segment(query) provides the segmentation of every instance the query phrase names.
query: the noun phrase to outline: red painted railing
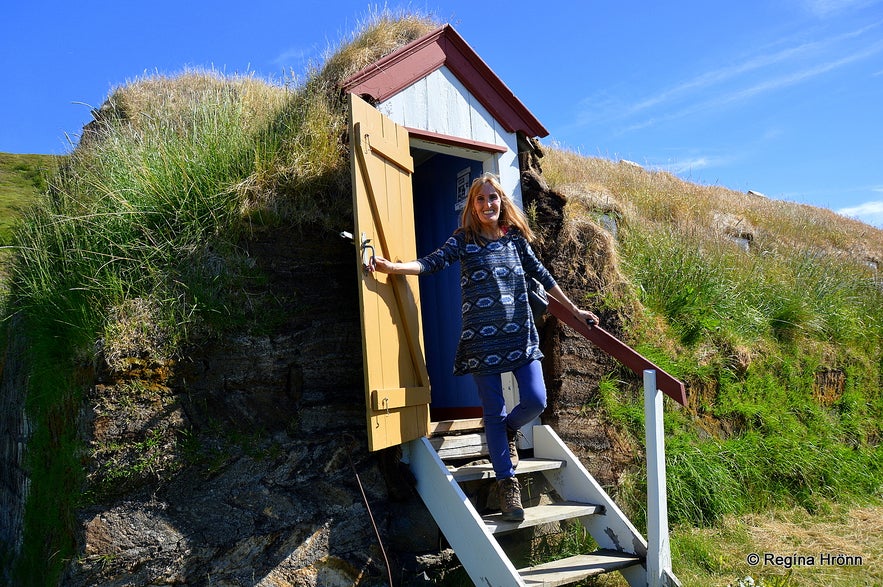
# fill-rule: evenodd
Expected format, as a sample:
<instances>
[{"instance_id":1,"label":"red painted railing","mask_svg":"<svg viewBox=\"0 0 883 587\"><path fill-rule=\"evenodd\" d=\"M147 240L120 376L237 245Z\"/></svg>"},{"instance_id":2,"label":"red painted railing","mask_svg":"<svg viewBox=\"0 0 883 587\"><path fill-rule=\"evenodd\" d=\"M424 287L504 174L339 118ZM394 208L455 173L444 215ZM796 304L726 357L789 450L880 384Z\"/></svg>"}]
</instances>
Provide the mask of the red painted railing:
<instances>
[{"instance_id":1,"label":"red painted railing","mask_svg":"<svg viewBox=\"0 0 883 587\"><path fill-rule=\"evenodd\" d=\"M642 378L644 370L655 370L658 389L682 405L686 405L686 398L685 387L683 383L661 369L646 358L598 325L589 325L573 314L562 304L550 295L549 300L549 312L554 316L578 332L608 354L615 358Z\"/></svg>"}]
</instances>

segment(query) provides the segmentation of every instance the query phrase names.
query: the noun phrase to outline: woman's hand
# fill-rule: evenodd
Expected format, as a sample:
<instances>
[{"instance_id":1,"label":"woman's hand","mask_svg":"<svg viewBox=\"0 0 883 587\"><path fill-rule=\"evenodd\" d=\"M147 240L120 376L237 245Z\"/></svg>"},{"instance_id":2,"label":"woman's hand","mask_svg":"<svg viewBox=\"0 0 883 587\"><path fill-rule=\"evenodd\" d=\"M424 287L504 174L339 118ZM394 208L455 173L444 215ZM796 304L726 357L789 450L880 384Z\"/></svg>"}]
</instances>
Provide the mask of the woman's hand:
<instances>
[{"instance_id":1,"label":"woman's hand","mask_svg":"<svg viewBox=\"0 0 883 587\"><path fill-rule=\"evenodd\" d=\"M587 310L578 309L578 314L581 319L591 326L599 324L600 320L598 316L592 312Z\"/></svg>"},{"instance_id":2,"label":"woman's hand","mask_svg":"<svg viewBox=\"0 0 883 587\"><path fill-rule=\"evenodd\" d=\"M383 257L377 256L372 256L367 268L369 272L378 271L382 273L392 273L394 264Z\"/></svg>"},{"instance_id":3,"label":"woman's hand","mask_svg":"<svg viewBox=\"0 0 883 587\"><path fill-rule=\"evenodd\" d=\"M563 305L568 308L570 312L590 325L595 325L600 323L599 317L590 311L581 309L572 302L557 284L547 291L549 294Z\"/></svg>"}]
</instances>

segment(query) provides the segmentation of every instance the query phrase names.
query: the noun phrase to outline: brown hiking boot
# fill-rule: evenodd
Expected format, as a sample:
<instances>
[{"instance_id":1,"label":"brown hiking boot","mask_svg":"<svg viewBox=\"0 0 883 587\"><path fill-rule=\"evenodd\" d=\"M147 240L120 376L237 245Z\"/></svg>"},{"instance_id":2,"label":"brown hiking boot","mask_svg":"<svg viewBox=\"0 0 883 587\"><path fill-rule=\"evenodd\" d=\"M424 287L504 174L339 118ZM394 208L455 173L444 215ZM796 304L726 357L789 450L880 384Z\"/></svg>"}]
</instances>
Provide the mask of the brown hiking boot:
<instances>
[{"instance_id":1,"label":"brown hiking boot","mask_svg":"<svg viewBox=\"0 0 883 587\"><path fill-rule=\"evenodd\" d=\"M506 431L507 433L508 446L509 454L513 469L516 468L519 462L519 458L517 450L517 438L521 433L517 430L512 430L507 427Z\"/></svg>"},{"instance_id":2,"label":"brown hiking boot","mask_svg":"<svg viewBox=\"0 0 883 587\"><path fill-rule=\"evenodd\" d=\"M524 521L524 511L521 503L520 486L518 479L515 477L509 477L497 481L499 491L500 507L503 519L511 521Z\"/></svg>"}]
</instances>

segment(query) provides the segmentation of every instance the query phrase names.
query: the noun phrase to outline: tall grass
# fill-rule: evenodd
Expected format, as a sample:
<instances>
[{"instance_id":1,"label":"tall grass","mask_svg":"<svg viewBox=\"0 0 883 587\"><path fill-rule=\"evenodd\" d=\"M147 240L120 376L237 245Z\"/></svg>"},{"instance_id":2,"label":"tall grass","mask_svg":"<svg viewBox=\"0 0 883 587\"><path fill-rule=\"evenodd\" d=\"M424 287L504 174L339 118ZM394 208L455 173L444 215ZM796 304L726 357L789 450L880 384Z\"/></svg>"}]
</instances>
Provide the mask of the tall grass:
<instances>
[{"instance_id":1,"label":"tall grass","mask_svg":"<svg viewBox=\"0 0 883 587\"><path fill-rule=\"evenodd\" d=\"M830 344L874 344L880 340L883 317L880 307L883 295L870 269L860 262L843 254L834 255L804 247L745 253L729 239L688 228L661 227L645 228L639 226L631 228L622 243L623 255L634 279L640 283L646 305L666 317L684 344L692 344L705 337L719 333L757 342L766 337L781 342L792 341L799 337L813 339Z\"/></svg>"},{"instance_id":2,"label":"tall grass","mask_svg":"<svg viewBox=\"0 0 883 587\"><path fill-rule=\"evenodd\" d=\"M10 270L10 292L6 312L20 315L32 342L29 359L33 374L29 382L28 409L34 432L28 451L32 481L25 521L25 547L20 564L20 576L57 572L71 548L72 515L80 482L75 418L88 375L73 376L93 363L96 348L111 371L124 369L127 358L164 363L178 354L190 328L212 313L230 313L225 291L238 280L235 254L242 198L237 186L252 173L262 122L284 105L283 90L248 79L225 80L209 72L202 74L189 73L183 80L149 79L114 92L100 118L86 131L87 137L50 183L47 195L26 213L14 240L16 255ZM248 110L246 98L261 90L274 106L259 116ZM133 108L131 103L146 92L156 97L159 87L166 88L165 100L146 101L150 108ZM46 567L47 559L58 563Z\"/></svg>"},{"instance_id":3,"label":"tall grass","mask_svg":"<svg viewBox=\"0 0 883 587\"><path fill-rule=\"evenodd\" d=\"M111 309L131 298L149 299L157 320L170 322L167 326L182 322L203 302L192 294L191 282L213 280L210 250L234 243L241 200L236 186L254 168L255 136L241 99L246 81L227 83L208 74L203 78L191 75L189 79L200 82L187 87L188 100L172 94L167 105L175 114L169 117L154 116L151 112L116 110L115 115L98 121L91 133L101 135L73 153L70 162L52 181L48 196L25 216L25 229L18 232L15 243L18 253L10 278L14 286L10 307L47 322L64 323L82 330L86 339L99 328ZM171 328L169 352L179 335ZM138 91L119 90L119 100Z\"/></svg>"}]
</instances>

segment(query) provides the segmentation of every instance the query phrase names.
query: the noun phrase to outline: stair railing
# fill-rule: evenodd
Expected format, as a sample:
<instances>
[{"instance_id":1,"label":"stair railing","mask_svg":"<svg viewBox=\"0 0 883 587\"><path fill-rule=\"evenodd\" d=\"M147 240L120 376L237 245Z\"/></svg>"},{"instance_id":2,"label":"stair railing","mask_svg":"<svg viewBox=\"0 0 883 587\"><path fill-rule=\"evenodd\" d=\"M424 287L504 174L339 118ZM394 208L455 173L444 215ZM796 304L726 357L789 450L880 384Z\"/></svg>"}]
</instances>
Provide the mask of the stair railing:
<instances>
[{"instance_id":1,"label":"stair railing","mask_svg":"<svg viewBox=\"0 0 883 587\"><path fill-rule=\"evenodd\" d=\"M592 342L602 350L639 375L643 375L645 418L645 436L647 467L647 565L648 587L679 586L680 582L672 573L667 508L666 473L664 443L663 405L662 393L668 395L682 405L686 405L685 385L598 325L590 325L574 314L550 294L549 299L549 312Z\"/></svg>"}]
</instances>

